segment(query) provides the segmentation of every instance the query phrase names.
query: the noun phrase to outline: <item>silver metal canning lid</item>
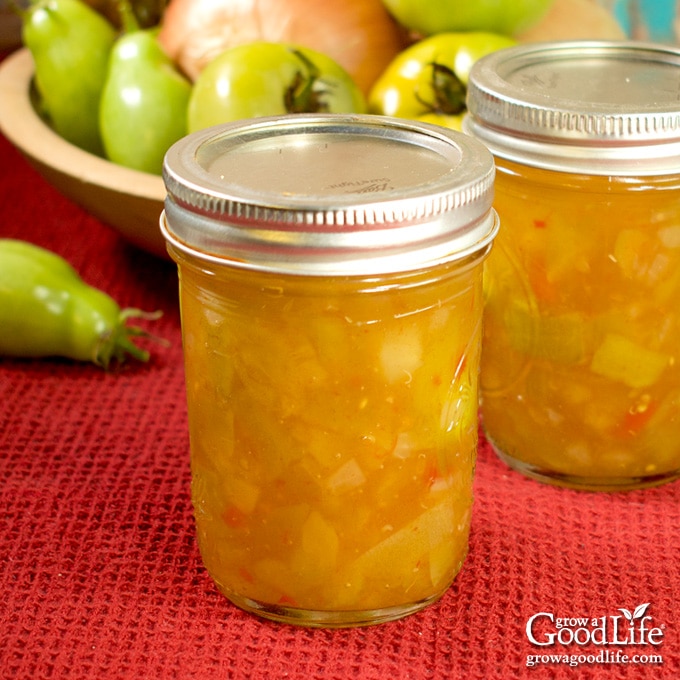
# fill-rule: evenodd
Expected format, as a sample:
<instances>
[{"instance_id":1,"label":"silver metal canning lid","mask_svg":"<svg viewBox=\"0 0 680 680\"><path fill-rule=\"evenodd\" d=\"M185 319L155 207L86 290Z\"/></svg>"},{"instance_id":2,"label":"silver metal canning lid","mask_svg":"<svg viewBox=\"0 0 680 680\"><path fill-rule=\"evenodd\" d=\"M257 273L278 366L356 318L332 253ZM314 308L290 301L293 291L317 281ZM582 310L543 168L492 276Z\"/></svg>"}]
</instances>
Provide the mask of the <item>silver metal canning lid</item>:
<instances>
[{"instance_id":1,"label":"silver metal canning lid","mask_svg":"<svg viewBox=\"0 0 680 680\"><path fill-rule=\"evenodd\" d=\"M482 141L499 157L549 169L604 175L659 175L680 173L680 50L672 47L631 41L622 42L578 41L516 46L496 52L479 60L471 70L468 92L468 111L464 129Z\"/></svg>"},{"instance_id":2,"label":"silver metal canning lid","mask_svg":"<svg viewBox=\"0 0 680 680\"><path fill-rule=\"evenodd\" d=\"M372 115L298 114L280 117L253 119L197 132L175 143L166 155L163 177L168 191L160 227L170 244L204 258L226 259L237 266L306 274L364 274L407 271L463 257L489 247L498 229L497 218L492 209L494 171L493 156L481 143L464 134L429 125Z\"/></svg>"}]
</instances>

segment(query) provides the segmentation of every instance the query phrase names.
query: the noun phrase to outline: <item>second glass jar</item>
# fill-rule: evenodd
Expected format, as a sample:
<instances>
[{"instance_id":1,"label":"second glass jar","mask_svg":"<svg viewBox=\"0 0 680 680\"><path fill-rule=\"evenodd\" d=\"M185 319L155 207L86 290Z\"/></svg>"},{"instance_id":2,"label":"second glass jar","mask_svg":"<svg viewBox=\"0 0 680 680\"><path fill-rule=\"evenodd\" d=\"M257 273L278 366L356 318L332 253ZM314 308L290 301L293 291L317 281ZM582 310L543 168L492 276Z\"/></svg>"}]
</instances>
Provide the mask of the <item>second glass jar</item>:
<instances>
[{"instance_id":1,"label":"second glass jar","mask_svg":"<svg viewBox=\"0 0 680 680\"><path fill-rule=\"evenodd\" d=\"M655 485L678 478L680 470L680 175L677 164L680 138L680 109L677 102L677 83L680 79L680 54L673 49L634 43L558 43L512 48L483 59L471 72L467 131L484 141L495 155L497 172L495 205L503 225L486 268L486 305L481 376L483 428L500 456L513 468L542 481L581 489L617 490Z\"/></svg>"}]
</instances>

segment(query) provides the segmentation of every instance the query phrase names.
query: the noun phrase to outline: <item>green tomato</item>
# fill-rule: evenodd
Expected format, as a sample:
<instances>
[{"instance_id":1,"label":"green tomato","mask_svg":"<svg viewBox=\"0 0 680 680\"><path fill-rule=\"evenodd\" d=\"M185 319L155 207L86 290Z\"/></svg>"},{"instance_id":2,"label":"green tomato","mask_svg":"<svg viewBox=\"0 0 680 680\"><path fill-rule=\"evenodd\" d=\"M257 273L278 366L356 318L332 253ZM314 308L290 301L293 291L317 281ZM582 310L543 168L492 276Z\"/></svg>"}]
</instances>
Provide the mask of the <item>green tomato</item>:
<instances>
[{"instance_id":1,"label":"green tomato","mask_svg":"<svg viewBox=\"0 0 680 680\"><path fill-rule=\"evenodd\" d=\"M347 72L331 58L314 50L288 44L257 41L228 49L210 62L194 82L188 110L188 129L192 132L217 124L243 119L292 113L361 113L365 111L365 100L360 90Z\"/></svg>"},{"instance_id":2,"label":"green tomato","mask_svg":"<svg viewBox=\"0 0 680 680\"><path fill-rule=\"evenodd\" d=\"M369 94L368 109L370 113L424 121L456 129L461 129L462 117L466 110L466 89L471 67L479 58L497 50L515 45L515 41L505 36L484 32L444 33L421 40L403 51L392 61L374 84Z\"/></svg>"},{"instance_id":3,"label":"green tomato","mask_svg":"<svg viewBox=\"0 0 680 680\"><path fill-rule=\"evenodd\" d=\"M121 309L116 301L103 292L86 284L71 265L54 253L25 241L0 238L0 328L0 355L18 357L42 357L59 356L81 361L90 361L107 369L112 362L122 362L129 355L142 361L148 360L150 354L135 344L135 337L149 336L144 330L127 322L134 317L157 318L158 313L150 315L135 309Z\"/></svg>"},{"instance_id":4,"label":"green tomato","mask_svg":"<svg viewBox=\"0 0 680 680\"><path fill-rule=\"evenodd\" d=\"M510 35L515 35L536 23L544 16L554 0L429 0L425 2L418 0L383 0L384 5L397 21L408 29L425 36L454 31L487 31Z\"/></svg>"},{"instance_id":5,"label":"green tomato","mask_svg":"<svg viewBox=\"0 0 680 680\"><path fill-rule=\"evenodd\" d=\"M178 72L158 43L156 30L134 30L121 36L113 47L100 105L100 129L107 158L118 164L153 174L161 174L164 156L168 148L187 133L187 111L191 88L190 82Z\"/></svg>"},{"instance_id":6,"label":"green tomato","mask_svg":"<svg viewBox=\"0 0 680 680\"><path fill-rule=\"evenodd\" d=\"M58 134L71 143L91 153L104 155L99 130L98 109L110 51L116 37L116 31L100 14L80 0L39 0L29 6L23 16L22 37L33 58L35 66L34 80L40 99L41 112Z\"/></svg>"},{"instance_id":7,"label":"green tomato","mask_svg":"<svg viewBox=\"0 0 680 680\"><path fill-rule=\"evenodd\" d=\"M419 121L432 124L437 125L459 131L462 131L463 123L463 114L456 115L432 113L430 114L426 114L416 117Z\"/></svg>"}]
</instances>

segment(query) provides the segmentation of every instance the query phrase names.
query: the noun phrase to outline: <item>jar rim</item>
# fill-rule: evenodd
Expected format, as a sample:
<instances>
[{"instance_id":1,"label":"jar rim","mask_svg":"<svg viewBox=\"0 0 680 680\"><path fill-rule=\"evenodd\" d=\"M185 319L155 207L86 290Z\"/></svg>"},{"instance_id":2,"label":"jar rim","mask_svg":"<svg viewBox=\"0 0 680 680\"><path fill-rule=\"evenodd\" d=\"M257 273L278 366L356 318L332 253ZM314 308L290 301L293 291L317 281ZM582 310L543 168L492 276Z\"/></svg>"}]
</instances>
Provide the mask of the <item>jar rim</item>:
<instances>
[{"instance_id":1,"label":"jar rim","mask_svg":"<svg viewBox=\"0 0 680 680\"><path fill-rule=\"evenodd\" d=\"M601 41L580 40L537 43L506 48L481 58L471 69L468 92L468 112L463 128L488 146L496 156L549 169L592 174L654 175L677 174L680 151L680 112L677 84L680 73L680 48L637 41Z\"/></svg>"},{"instance_id":2,"label":"jar rim","mask_svg":"<svg viewBox=\"0 0 680 680\"><path fill-rule=\"evenodd\" d=\"M495 168L492 155L485 145L465 134L429 124L367 114L296 114L239 121L194 133L174 144L166 155L163 174L167 192L161 226L165 239L182 248L258 268L325 274L330 272L352 274L364 271L398 271L467 256L471 252L484 249L494 238L498 227L492 209Z\"/></svg>"}]
</instances>

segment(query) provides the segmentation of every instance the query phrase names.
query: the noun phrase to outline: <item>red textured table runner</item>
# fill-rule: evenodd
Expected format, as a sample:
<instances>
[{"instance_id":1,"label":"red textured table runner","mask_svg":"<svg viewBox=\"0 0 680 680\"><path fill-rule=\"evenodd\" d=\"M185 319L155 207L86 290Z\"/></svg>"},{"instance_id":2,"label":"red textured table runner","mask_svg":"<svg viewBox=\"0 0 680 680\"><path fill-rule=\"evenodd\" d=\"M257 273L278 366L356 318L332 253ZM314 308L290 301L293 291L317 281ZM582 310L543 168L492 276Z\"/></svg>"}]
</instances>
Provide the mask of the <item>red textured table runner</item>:
<instances>
[{"instance_id":1,"label":"red textured table runner","mask_svg":"<svg viewBox=\"0 0 680 680\"><path fill-rule=\"evenodd\" d=\"M458 578L439 603L402 621L363 629L309 630L266 622L237 609L218 593L202 566L194 538L189 490L190 474L175 265L137 250L44 182L4 138L0 137L0 236L22 238L56 251L70 261L85 279L127 305L166 312L152 330L172 342L169 347L153 347L150 364L132 364L116 374L62 360L0 361L0 677L16 679L67 678L108 679L269 678L391 680L551 678L680 678L680 617L676 600L680 590L680 482L650 490L616 494L586 493L547 487L519 476L498 461L482 438L477 471L470 554Z\"/></svg>"}]
</instances>

